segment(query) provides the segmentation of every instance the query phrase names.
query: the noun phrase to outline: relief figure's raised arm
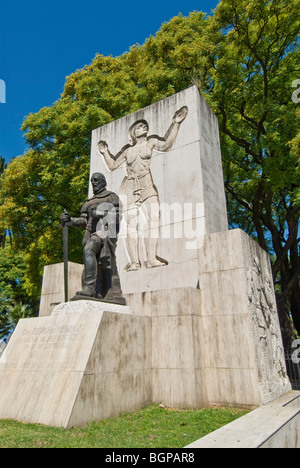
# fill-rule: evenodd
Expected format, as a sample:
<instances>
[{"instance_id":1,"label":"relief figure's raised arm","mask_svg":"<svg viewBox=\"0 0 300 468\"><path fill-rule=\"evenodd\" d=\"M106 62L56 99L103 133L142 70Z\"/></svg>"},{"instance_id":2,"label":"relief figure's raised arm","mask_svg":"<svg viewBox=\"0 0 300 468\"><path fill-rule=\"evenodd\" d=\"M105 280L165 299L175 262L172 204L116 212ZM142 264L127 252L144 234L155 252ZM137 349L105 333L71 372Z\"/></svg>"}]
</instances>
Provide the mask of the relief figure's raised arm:
<instances>
[{"instance_id":1,"label":"relief figure's raised arm","mask_svg":"<svg viewBox=\"0 0 300 468\"><path fill-rule=\"evenodd\" d=\"M184 121L188 113L188 107L184 106L175 113L173 119L172 123L167 132L163 138L155 137L150 137L149 139L153 144L153 148L159 151L166 152L170 150L173 146L177 137L181 123Z\"/></svg>"},{"instance_id":2,"label":"relief figure's raised arm","mask_svg":"<svg viewBox=\"0 0 300 468\"><path fill-rule=\"evenodd\" d=\"M108 167L110 171L112 171L116 169L122 164L126 161L126 156L128 147L131 145L127 145L115 156L111 153L106 142L104 141L99 141L98 146L98 150L100 154L102 154Z\"/></svg>"}]
</instances>

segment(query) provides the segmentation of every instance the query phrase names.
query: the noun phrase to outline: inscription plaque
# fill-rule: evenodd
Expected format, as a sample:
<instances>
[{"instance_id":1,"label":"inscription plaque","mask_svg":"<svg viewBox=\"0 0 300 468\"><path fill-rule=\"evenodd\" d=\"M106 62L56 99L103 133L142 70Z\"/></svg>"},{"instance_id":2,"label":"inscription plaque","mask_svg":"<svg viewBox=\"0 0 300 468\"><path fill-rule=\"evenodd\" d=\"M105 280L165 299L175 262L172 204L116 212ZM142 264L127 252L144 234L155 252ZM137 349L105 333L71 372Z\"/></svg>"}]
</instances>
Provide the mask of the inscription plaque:
<instances>
[{"instance_id":1,"label":"inscription plaque","mask_svg":"<svg viewBox=\"0 0 300 468\"><path fill-rule=\"evenodd\" d=\"M64 370L80 370L85 368L87 355L84 351L94 339L95 330L102 317L102 313L94 313L89 311L81 314L75 314L71 317L66 315L52 316L48 317L20 320L15 332L11 340L12 341L3 354L0 361L0 369L23 370L51 370L55 371ZM94 330L87 326L87 313L91 317L95 326Z\"/></svg>"}]
</instances>

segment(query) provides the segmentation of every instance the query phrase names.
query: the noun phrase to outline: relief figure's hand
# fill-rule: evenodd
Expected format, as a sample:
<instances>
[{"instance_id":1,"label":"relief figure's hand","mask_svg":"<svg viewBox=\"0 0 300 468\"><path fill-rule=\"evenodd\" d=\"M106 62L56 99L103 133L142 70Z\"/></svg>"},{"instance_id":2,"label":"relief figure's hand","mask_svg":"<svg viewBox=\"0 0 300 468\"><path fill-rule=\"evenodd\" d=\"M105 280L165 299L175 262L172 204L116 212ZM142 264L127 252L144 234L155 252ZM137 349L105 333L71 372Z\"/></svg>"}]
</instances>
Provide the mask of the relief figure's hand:
<instances>
[{"instance_id":1,"label":"relief figure's hand","mask_svg":"<svg viewBox=\"0 0 300 468\"><path fill-rule=\"evenodd\" d=\"M181 124L185 119L188 113L188 107L186 106L184 106L176 112L173 118L173 122L176 123Z\"/></svg>"},{"instance_id":2,"label":"relief figure's hand","mask_svg":"<svg viewBox=\"0 0 300 468\"><path fill-rule=\"evenodd\" d=\"M99 141L98 145L98 149L99 153L103 154L104 155L108 150L108 146L106 142L104 141Z\"/></svg>"}]
</instances>

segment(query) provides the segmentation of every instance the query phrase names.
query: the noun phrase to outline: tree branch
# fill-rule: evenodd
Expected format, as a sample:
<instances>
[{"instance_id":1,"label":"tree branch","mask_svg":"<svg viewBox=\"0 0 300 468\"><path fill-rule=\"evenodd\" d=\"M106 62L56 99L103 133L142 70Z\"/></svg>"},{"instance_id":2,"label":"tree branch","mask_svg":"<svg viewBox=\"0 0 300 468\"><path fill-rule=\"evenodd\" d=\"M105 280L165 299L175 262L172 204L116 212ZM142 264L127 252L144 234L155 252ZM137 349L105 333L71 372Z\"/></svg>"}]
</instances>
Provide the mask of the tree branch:
<instances>
[{"instance_id":1,"label":"tree branch","mask_svg":"<svg viewBox=\"0 0 300 468\"><path fill-rule=\"evenodd\" d=\"M247 154L253 157L254 161L255 162L260 165L261 165L262 161L261 162L261 157L251 149L251 145L248 141L233 134L229 129L227 125L227 121L228 121L227 117L226 112L223 106L219 106L220 114L222 115L221 130L227 135L231 138L231 140L235 142L244 149Z\"/></svg>"}]
</instances>

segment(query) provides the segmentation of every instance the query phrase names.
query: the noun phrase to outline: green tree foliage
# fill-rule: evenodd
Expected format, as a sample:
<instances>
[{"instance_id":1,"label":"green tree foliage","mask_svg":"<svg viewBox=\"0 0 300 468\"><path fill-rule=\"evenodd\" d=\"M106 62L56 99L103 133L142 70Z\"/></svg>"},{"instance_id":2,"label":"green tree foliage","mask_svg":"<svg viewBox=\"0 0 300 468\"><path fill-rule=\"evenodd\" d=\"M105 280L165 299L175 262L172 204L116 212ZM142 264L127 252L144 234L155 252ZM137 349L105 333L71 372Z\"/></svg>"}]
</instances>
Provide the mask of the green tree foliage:
<instances>
[{"instance_id":1,"label":"green tree foliage","mask_svg":"<svg viewBox=\"0 0 300 468\"><path fill-rule=\"evenodd\" d=\"M0 339L7 340L14 329L17 323L20 318L25 318L37 315L38 311L38 302L37 298L31 296L26 289L26 275L28 267L24 259L24 254L12 248L12 234L10 230L7 230L2 218L0 222L2 232L1 237L0 260ZM3 180L1 176L7 167L4 157L0 157L0 187Z\"/></svg>"},{"instance_id":2,"label":"green tree foliage","mask_svg":"<svg viewBox=\"0 0 300 468\"><path fill-rule=\"evenodd\" d=\"M27 286L32 295L39 292L42 266L62 260L61 233L58 227L58 217L64 207L75 216L86 197L89 172L90 143L92 130L192 85L196 84L219 118L230 224L245 230L272 254L274 279L280 299L280 314L283 325L287 323L288 315L291 310L296 329L300 332L299 243L300 180L299 167L299 105L292 101L293 81L300 78L300 67L298 41L300 29L300 0L222 0L211 16L196 11L187 17L179 16L164 24L155 36L148 39L143 46L136 45L119 57L97 55L91 64L67 77L64 92L58 101L25 119L22 129L31 148L24 156L14 159L2 176L0 195L0 228L13 230L15 246L24 252L28 267L26 275ZM71 231L70 259L77 262L81 260L80 233Z\"/></svg>"},{"instance_id":3,"label":"green tree foliage","mask_svg":"<svg viewBox=\"0 0 300 468\"><path fill-rule=\"evenodd\" d=\"M12 247L10 242L6 242L5 246L0 249L0 339L7 339L14 329L17 323L20 318L25 318L37 315L37 301L33 298L29 298L26 289L26 275L27 267L21 252L17 253Z\"/></svg>"}]
</instances>

